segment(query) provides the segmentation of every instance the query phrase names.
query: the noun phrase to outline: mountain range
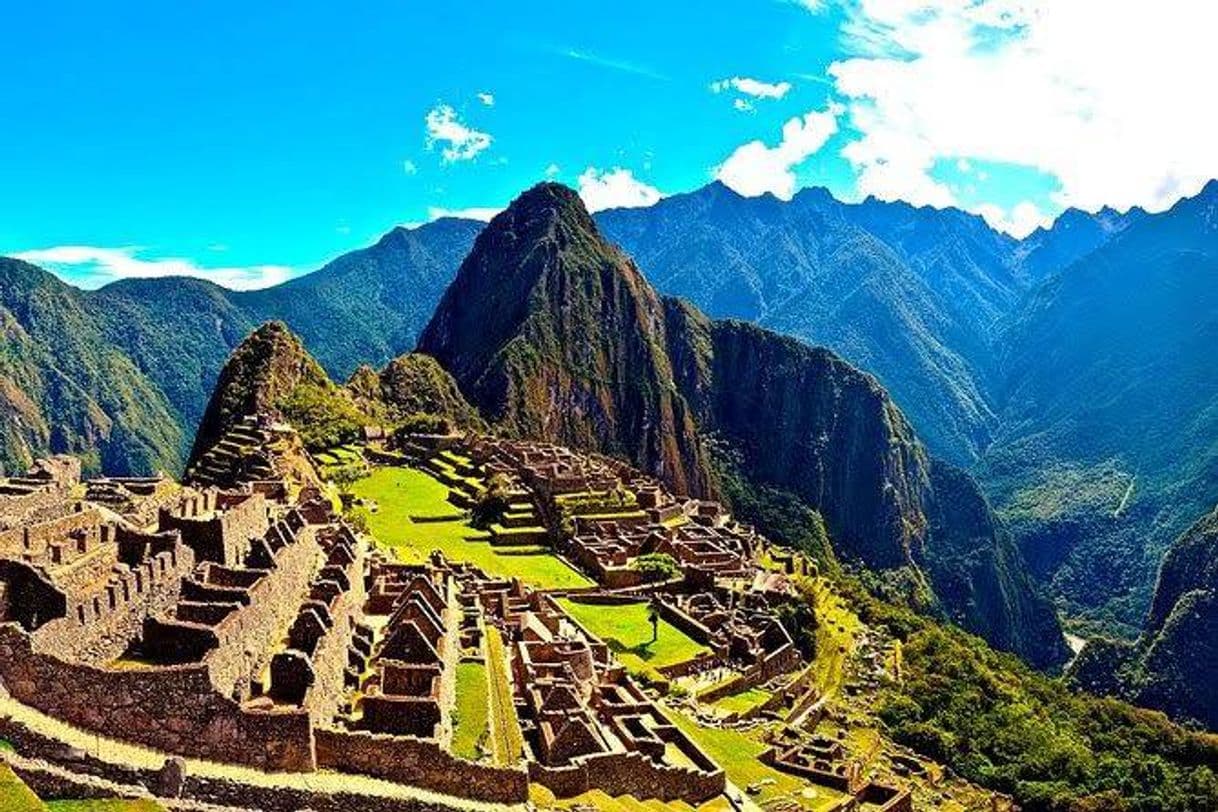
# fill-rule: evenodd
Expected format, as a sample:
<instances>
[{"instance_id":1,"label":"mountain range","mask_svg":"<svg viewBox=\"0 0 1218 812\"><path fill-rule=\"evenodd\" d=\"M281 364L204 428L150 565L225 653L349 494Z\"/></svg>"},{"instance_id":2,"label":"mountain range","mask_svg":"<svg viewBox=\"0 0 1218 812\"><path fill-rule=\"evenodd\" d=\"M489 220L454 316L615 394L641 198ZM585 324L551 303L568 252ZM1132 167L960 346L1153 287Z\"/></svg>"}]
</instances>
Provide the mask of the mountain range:
<instances>
[{"instance_id":1,"label":"mountain range","mask_svg":"<svg viewBox=\"0 0 1218 812\"><path fill-rule=\"evenodd\" d=\"M637 261L636 280L611 294L620 303L642 283L687 300L710 317L746 321L830 348L844 361L873 373L930 453L970 472L1017 543L1035 578L1048 586L1070 616L1131 638L1139 632L1150 604L1158 562L1173 539L1218 500L1218 474L1212 457L1215 380L1204 351L1216 331L1212 284L1217 183L1162 214L1066 211L1053 225L1020 242L999 234L968 213L868 200L850 205L812 188L785 203L770 196L743 198L718 183L646 208L602 212L593 219L604 234ZM0 259L0 313L10 337L0 367L0 458L10 470L45 449L82 452L91 468L115 471L181 470L223 360L258 323L280 318L301 338L329 375L342 381L364 363L380 366L413 347L484 226L478 222L442 220L416 229L394 229L374 245L339 258L316 272L264 291L236 293L193 279L128 280L94 291L80 291L25 263ZM675 350L639 345L630 357L570 358L570 369L614 371L618 440L635 442L634 427L653 425L630 405L658 382L688 374ZM521 392L522 369L560 387L568 383L530 368L527 355L496 352L496 363L453 374L495 410ZM706 401L684 396L663 413L665 438L687 437L689 425L708 420ZM676 446L648 451L695 478L686 483L696 491L708 451L681 439ZM681 306L644 299L639 321L679 321ZM533 341L572 337L534 317L525 331ZM532 427L542 411L523 402L510 417ZM647 371L637 381L620 378L638 360Z\"/></svg>"},{"instance_id":2,"label":"mountain range","mask_svg":"<svg viewBox=\"0 0 1218 812\"><path fill-rule=\"evenodd\" d=\"M413 392L430 392L426 412L463 394L495 431L510 436L546 440L629 459L681 493L710 498L725 486L777 490L820 517L833 545L823 566L843 562L919 583L922 606L1046 668L1064 660L1067 651L1053 608L1029 579L1020 557L968 476L932 457L880 383L832 353L738 320L712 321L687 302L659 296L626 255L605 240L574 190L545 183L522 194L479 235L419 339L418 353L394 361L376 378L383 383L395 367L425 358L438 367ZM247 413L275 409L301 428L306 444L326 449L371 420L348 417L352 409L381 410L393 401L363 367L345 387L332 382L284 325L272 321L240 345L225 365L196 439L195 458L214 445L228 425Z\"/></svg>"}]
</instances>

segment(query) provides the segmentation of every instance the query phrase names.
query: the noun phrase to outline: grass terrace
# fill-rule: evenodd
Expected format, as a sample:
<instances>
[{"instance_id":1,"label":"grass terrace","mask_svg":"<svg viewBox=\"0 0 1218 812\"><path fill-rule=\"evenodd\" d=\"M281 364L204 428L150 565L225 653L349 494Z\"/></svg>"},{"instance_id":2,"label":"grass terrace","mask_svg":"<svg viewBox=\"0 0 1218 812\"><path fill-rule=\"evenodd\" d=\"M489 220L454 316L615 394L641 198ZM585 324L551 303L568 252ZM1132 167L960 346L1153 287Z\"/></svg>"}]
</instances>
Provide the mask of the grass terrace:
<instances>
[{"instance_id":1,"label":"grass terrace","mask_svg":"<svg viewBox=\"0 0 1218 812\"><path fill-rule=\"evenodd\" d=\"M490 714L489 724L490 734L490 750L495 763L499 765L513 765L522 757L524 742L515 708L512 687L508 671L507 652L498 629L492 627L487 629L487 677L489 682Z\"/></svg>"},{"instance_id":2,"label":"grass terrace","mask_svg":"<svg viewBox=\"0 0 1218 812\"><path fill-rule=\"evenodd\" d=\"M470 526L464 515L447 501L448 487L427 473L414 468L376 467L370 475L352 485L352 492L366 502L375 504L377 509L368 513L369 532L383 545L394 550L403 561L414 562L424 561L431 551L439 549L449 560L469 562L493 577L519 578L524 582L539 589L578 589L594 585L589 579L552 554L547 547L535 545L506 547L491 546L488 534Z\"/></svg>"},{"instance_id":3,"label":"grass terrace","mask_svg":"<svg viewBox=\"0 0 1218 812\"><path fill-rule=\"evenodd\" d=\"M482 745L487 736L489 717L489 703L487 669L484 663L471 661L458 663L456 670L456 702L453 735L451 749L453 754L466 759L475 760L479 758Z\"/></svg>"},{"instance_id":4,"label":"grass terrace","mask_svg":"<svg viewBox=\"0 0 1218 812\"><path fill-rule=\"evenodd\" d=\"M795 801L801 808L815 812L829 812L848 797L826 787L814 786L788 774L779 771L761 762L758 757L768 748L753 730L747 733L731 729L704 727L681 712L669 709L666 716L724 769L730 782L743 792L747 792L750 785L758 791L747 796L761 806L781 800Z\"/></svg>"},{"instance_id":5,"label":"grass terrace","mask_svg":"<svg viewBox=\"0 0 1218 812\"><path fill-rule=\"evenodd\" d=\"M745 713L770 700L774 694L761 688L756 687L723 697L713 703L716 708L726 713Z\"/></svg>"},{"instance_id":6,"label":"grass terrace","mask_svg":"<svg viewBox=\"0 0 1218 812\"><path fill-rule=\"evenodd\" d=\"M46 809L45 805L20 779L7 764L0 762L0 810L7 812L40 812Z\"/></svg>"},{"instance_id":7,"label":"grass terrace","mask_svg":"<svg viewBox=\"0 0 1218 812\"><path fill-rule=\"evenodd\" d=\"M709 650L663 619L659 621L657 639L652 643L652 627L648 617L648 606L646 602L610 606L581 602L565 598L559 600L560 606L583 627L606 642L629 672L654 678L657 669L692 659Z\"/></svg>"}]
</instances>

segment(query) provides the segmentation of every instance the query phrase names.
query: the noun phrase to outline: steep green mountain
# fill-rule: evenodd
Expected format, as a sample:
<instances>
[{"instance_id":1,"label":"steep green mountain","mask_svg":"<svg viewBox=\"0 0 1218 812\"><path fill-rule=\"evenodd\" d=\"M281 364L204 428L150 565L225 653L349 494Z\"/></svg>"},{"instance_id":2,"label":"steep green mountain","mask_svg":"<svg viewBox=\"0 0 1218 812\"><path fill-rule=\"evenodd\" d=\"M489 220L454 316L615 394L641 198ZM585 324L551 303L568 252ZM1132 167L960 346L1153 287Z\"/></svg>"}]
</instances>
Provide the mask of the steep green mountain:
<instances>
[{"instance_id":1,"label":"steep green mountain","mask_svg":"<svg viewBox=\"0 0 1218 812\"><path fill-rule=\"evenodd\" d=\"M1218 684L1211 678L1218 666L1218 508L1195 523L1178 538L1164 556L1144 633L1136 643L1117 641L1094 641L1088 644L1070 670L1072 682L1095 693L1119 696L1145 706L1160 709L1177 718L1197 720L1210 729L1218 728Z\"/></svg>"},{"instance_id":2,"label":"steep green mountain","mask_svg":"<svg viewBox=\"0 0 1218 812\"><path fill-rule=\"evenodd\" d=\"M687 303L658 297L629 260L605 241L573 191L545 183L521 195L479 237L420 340L419 349L438 359L499 430L626 456L687 494L714 492L723 460L753 484L794 494L822 515L839 556L885 570L910 570L928 578L932 602L963 625L1046 666L1064 660L1065 648L1053 612L1028 581L1018 554L996 528L986 503L968 477L933 461L880 384L831 353L738 321L713 322Z\"/></svg>"},{"instance_id":3,"label":"steep green mountain","mask_svg":"<svg viewBox=\"0 0 1218 812\"><path fill-rule=\"evenodd\" d=\"M1218 184L1212 182L1198 197L1180 202L1170 212L1139 218L1113 239L1046 282L1029 301L1003 340L1006 379L996 398L1001 404L1002 426L978 473L1023 544L1027 559L1076 612L1133 630L1144 618L1161 554L1170 541L1218 500L1218 381L1213 374L1212 353L1218 333Z\"/></svg>"},{"instance_id":4,"label":"steep green mountain","mask_svg":"<svg viewBox=\"0 0 1218 812\"><path fill-rule=\"evenodd\" d=\"M345 254L315 272L265 290L230 294L230 300L258 323L269 320L282 320L299 334L316 358L335 378L346 379L362 362L379 366L412 347L483 224L469 220L442 219L417 228L394 228L372 246Z\"/></svg>"},{"instance_id":5,"label":"steep green mountain","mask_svg":"<svg viewBox=\"0 0 1218 812\"><path fill-rule=\"evenodd\" d=\"M194 440L190 466L211 449L233 425L252 415L280 416L297 428L306 447L317 452L358 438L364 426L375 425L391 430L407 423L434 426L439 419L454 427L481 426L480 417L462 396L454 380L431 357L409 353L391 361L379 372L366 365L359 367L345 386L336 384L284 323L274 321L261 325L239 344L225 362Z\"/></svg>"},{"instance_id":6,"label":"steep green mountain","mask_svg":"<svg viewBox=\"0 0 1218 812\"><path fill-rule=\"evenodd\" d=\"M239 345L224 365L195 437L191 458L192 463L217 443L226 431L246 416L284 411L292 401L340 398L339 390L321 367L304 348L299 339L281 322L268 322L257 329ZM302 420L299 424L302 432L309 428Z\"/></svg>"},{"instance_id":7,"label":"steep green mountain","mask_svg":"<svg viewBox=\"0 0 1218 812\"><path fill-rule=\"evenodd\" d=\"M493 423L522 436L549 438L565 444L627 456L660 475L680 491L704 496L712 492L705 455L686 403L672 387L672 371L664 349L662 303L631 261L603 240L575 192L562 186L548 183L523 194L481 234L420 338L419 351L434 356L455 378L462 389Z\"/></svg>"},{"instance_id":8,"label":"steep green mountain","mask_svg":"<svg viewBox=\"0 0 1218 812\"><path fill-rule=\"evenodd\" d=\"M233 293L206 281L186 278L164 278L116 282L99 290L83 293L108 340L130 357L133 362L164 395L175 412L175 418L187 438L191 437L198 425L222 365L233 348L258 325L258 319L232 303Z\"/></svg>"},{"instance_id":9,"label":"steep green mountain","mask_svg":"<svg viewBox=\"0 0 1218 812\"><path fill-rule=\"evenodd\" d=\"M164 394L108 336L103 313L90 298L37 267L15 260L0 258L0 388L0 461L8 472L23 470L37 454L67 452L83 457L87 471L181 469L185 433Z\"/></svg>"},{"instance_id":10,"label":"steep green mountain","mask_svg":"<svg viewBox=\"0 0 1218 812\"><path fill-rule=\"evenodd\" d=\"M482 420L475 409L465 400L452 376L432 357L418 353L407 353L391 361L379 373L367 365L361 365L349 379L346 386L363 409L382 423L390 424L406 422L420 415L441 417L454 427L467 427L479 425Z\"/></svg>"},{"instance_id":11,"label":"steep green mountain","mask_svg":"<svg viewBox=\"0 0 1218 812\"><path fill-rule=\"evenodd\" d=\"M988 228L981 219L955 210L936 210L870 200L856 206L839 202L822 189L804 189L786 204L773 197L744 198L717 182L697 191L668 198L649 208L602 212L597 219L607 236L635 257L659 291L686 298L712 316L744 319L827 347L878 376L935 451L963 465L972 462L988 443L997 423L987 391L994 377L991 346L995 325L1015 307L1024 285L1012 269L1014 242Z\"/></svg>"},{"instance_id":12,"label":"steep green mountain","mask_svg":"<svg viewBox=\"0 0 1218 812\"><path fill-rule=\"evenodd\" d=\"M411 347L482 224L449 218L414 229L394 229L372 246L343 256L316 272L268 290L236 293L201 280L182 278L124 280L95 291L80 291L25 263L2 258L5 368L0 417L0 463L21 469L35 454L67 450L84 455L92 468L116 474L149 473L160 467L179 474L190 452L189 441L201 419L228 353L261 322L282 317L308 341L310 349L332 374L346 378L360 363L383 364Z\"/></svg>"}]
</instances>

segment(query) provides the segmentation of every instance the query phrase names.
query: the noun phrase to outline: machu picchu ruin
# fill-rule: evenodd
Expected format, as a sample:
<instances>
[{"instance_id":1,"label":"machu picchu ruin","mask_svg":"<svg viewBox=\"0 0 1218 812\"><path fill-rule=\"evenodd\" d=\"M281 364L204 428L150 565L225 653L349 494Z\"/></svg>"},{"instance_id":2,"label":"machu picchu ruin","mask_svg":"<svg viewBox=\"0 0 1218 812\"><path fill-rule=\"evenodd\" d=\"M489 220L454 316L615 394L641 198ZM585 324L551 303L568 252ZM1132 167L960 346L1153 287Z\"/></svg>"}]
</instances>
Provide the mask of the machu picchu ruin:
<instances>
[{"instance_id":1,"label":"machu picchu ruin","mask_svg":"<svg viewBox=\"0 0 1218 812\"><path fill-rule=\"evenodd\" d=\"M683 497L621 460L553 445L476 433L364 432L360 443L312 453L277 415L255 413L237 421L191 465L182 484L165 477L84 479L71 458L40 459L28 473L0 483L0 737L17 748L0 755L31 788L58 796L144 798L169 808L375 810L501 807L752 808L911 812L918 797L973 789L890 745L860 749L824 730L864 685L845 671L864 673L867 691L894 677L884 657L835 632L834 673L791 620L795 607L833 599L813 560L773 544L716 501ZM354 484L332 474L353 465L361 474ZM999 810L1007 800L984 795Z\"/></svg>"}]
</instances>

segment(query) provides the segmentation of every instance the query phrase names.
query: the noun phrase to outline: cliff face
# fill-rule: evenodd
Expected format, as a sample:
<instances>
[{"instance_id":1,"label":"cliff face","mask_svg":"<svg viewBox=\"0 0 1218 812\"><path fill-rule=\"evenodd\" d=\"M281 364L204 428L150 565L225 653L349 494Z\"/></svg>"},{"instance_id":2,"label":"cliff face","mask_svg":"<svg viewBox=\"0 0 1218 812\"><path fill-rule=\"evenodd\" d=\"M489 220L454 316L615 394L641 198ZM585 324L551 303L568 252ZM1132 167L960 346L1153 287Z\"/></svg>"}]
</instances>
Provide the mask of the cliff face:
<instances>
[{"instance_id":1,"label":"cliff face","mask_svg":"<svg viewBox=\"0 0 1218 812\"><path fill-rule=\"evenodd\" d=\"M927 575L944 612L969 629L1044 666L1060 662L1067 652L1051 606L1034 591L1017 553L997 531L987 504L968 477L932 461L902 414L875 379L830 353L743 323L711 321L686 302L659 299L631 261L604 241L573 191L547 183L523 194L483 232L422 336L419 347L451 371L465 393L500 430L624 456L666 480L675 489L697 495L714 491L708 447L730 455L750 482L792 493L822 514L839 556L880 569L915 567Z\"/></svg>"},{"instance_id":2,"label":"cliff face","mask_svg":"<svg viewBox=\"0 0 1218 812\"><path fill-rule=\"evenodd\" d=\"M1199 720L1212 729L1218 726L1218 683L1212 676L1218 668L1218 509L1191 526L1173 545L1163 560L1145 635L1139 642L1135 662L1123 671L1123 692L1141 704L1161 709L1173 716Z\"/></svg>"},{"instance_id":3,"label":"cliff face","mask_svg":"<svg viewBox=\"0 0 1218 812\"><path fill-rule=\"evenodd\" d=\"M699 427L731 450L752 481L796 494L823 516L838 555L880 570L914 566L927 575L939 607L954 622L1044 667L1062 662L1068 654L1051 604L1036 592L1017 549L999 528L979 488L963 471L931 458L898 408L874 378L854 368L830 352L737 321L711 322L686 303L668 300L668 337L679 388L694 407Z\"/></svg>"},{"instance_id":4,"label":"cliff face","mask_svg":"<svg viewBox=\"0 0 1218 812\"><path fill-rule=\"evenodd\" d=\"M666 480L677 492L708 496L711 486L704 453L688 408L673 386L671 368L664 352L663 309L659 299L630 260L603 240L574 192L556 184L543 184L523 194L480 235L421 337L418 350L436 358L491 421L507 432L625 456Z\"/></svg>"},{"instance_id":5,"label":"cliff face","mask_svg":"<svg viewBox=\"0 0 1218 812\"><path fill-rule=\"evenodd\" d=\"M711 322L691 307L669 299L669 341L680 390L694 407L700 429L728 442L751 478L797 494L823 515L841 552L877 568L902 567L924 539L926 522L920 505L926 489L925 453L903 417L874 378L855 369L830 352L736 321Z\"/></svg>"}]
</instances>

